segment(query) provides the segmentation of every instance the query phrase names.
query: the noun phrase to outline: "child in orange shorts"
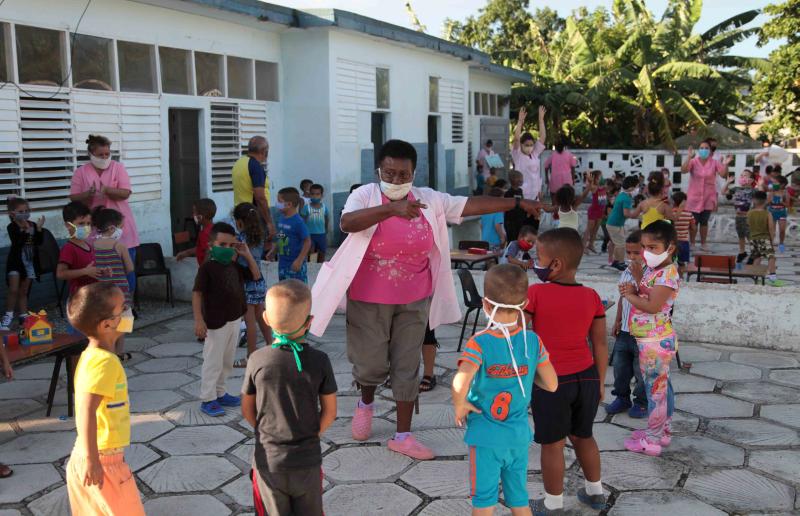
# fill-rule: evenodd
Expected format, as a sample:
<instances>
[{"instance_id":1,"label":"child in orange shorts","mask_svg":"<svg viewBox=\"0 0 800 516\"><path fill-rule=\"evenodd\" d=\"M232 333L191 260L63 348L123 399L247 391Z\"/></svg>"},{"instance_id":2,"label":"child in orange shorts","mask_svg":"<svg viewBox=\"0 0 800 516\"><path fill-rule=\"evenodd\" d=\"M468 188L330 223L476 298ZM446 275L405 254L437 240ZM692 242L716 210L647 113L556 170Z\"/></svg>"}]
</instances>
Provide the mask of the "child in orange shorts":
<instances>
[{"instance_id":1,"label":"child in orange shorts","mask_svg":"<svg viewBox=\"0 0 800 516\"><path fill-rule=\"evenodd\" d=\"M125 296L117 286L109 282L101 282L84 286L72 294L68 306L68 317L71 325L88 337L89 343L78 362L75 374L75 404L77 439L67 466L67 488L73 516L106 515L144 516L144 510L133 474L124 459L124 450L130 443L130 414L126 375L119 358L115 353L115 344L122 334L132 331L133 319L131 311L125 304Z\"/></svg>"}]
</instances>

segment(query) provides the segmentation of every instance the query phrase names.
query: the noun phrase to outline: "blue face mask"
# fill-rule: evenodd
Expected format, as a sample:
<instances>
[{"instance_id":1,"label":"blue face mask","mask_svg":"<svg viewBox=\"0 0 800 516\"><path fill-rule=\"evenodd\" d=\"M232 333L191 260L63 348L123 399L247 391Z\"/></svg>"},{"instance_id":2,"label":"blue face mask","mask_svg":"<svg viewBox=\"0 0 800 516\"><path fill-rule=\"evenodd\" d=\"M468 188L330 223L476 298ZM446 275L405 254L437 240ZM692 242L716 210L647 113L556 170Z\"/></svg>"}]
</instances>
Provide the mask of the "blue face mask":
<instances>
[{"instance_id":1,"label":"blue face mask","mask_svg":"<svg viewBox=\"0 0 800 516\"><path fill-rule=\"evenodd\" d=\"M710 149L704 148L702 148L698 150L698 154L701 159L707 159L710 155Z\"/></svg>"},{"instance_id":2,"label":"blue face mask","mask_svg":"<svg viewBox=\"0 0 800 516\"><path fill-rule=\"evenodd\" d=\"M321 203L322 202L321 198L311 198L310 201L311 204L317 205Z\"/></svg>"},{"instance_id":3,"label":"blue face mask","mask_svg":"<svg viewBox=\"0 0 800 516\"><path fill-rule=\"evenodd\" d=\"M551 264L546 267L542 267L535 264L533 268L535 273L539 280L543 282L547 282L552 271L552 261Z\"/></svg>"},{"instance_id":4,"label":"blue face mask","mask_svg":"<svg viewBox=\"0 0 800 516\"><path fill-rule=\"evenodd\" d=\"M77 225L69 223L74 229L73 237L79 240L86 240L90 236L91 232L91 225Z\"/></svg>"}]
</instances>

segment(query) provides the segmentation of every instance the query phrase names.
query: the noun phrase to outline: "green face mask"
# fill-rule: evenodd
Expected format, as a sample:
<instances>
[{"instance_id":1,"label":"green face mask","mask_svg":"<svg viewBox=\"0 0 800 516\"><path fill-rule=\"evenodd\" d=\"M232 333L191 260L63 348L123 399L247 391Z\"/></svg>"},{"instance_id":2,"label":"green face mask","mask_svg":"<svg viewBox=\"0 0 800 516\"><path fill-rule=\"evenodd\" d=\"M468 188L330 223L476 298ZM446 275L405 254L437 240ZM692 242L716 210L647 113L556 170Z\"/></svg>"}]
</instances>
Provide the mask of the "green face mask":
<instances>
[{"instance_id":1,"label":"green face mask","mask_svg":"<svg viewBox=\"0 0 800 516\"><path fill-rule=\"evenodd\" d=\"M276 348L287 347L292 350L298 371L302 373L302 366L299 353L303 349L303 345L297 342L297 340L306 336L309 332L308 327L301 335L296 335L308 322L311 316L309 315L301 327L292 332L284 333L280 333L273 330L273 336L275 340L272 345L272 348Z\"/></svg>"},{"instance_id":2,"label":"green face mask","mask_svg":"<svg viewBox=\"0 0 800 516\"><path fill-rule=\"evenodd\" d=\"M210 251L211 259L220 263L226 265L231 263L235 254L235 249L231 247L227 247L213 246Z\"/></svg>"}]
</instances>

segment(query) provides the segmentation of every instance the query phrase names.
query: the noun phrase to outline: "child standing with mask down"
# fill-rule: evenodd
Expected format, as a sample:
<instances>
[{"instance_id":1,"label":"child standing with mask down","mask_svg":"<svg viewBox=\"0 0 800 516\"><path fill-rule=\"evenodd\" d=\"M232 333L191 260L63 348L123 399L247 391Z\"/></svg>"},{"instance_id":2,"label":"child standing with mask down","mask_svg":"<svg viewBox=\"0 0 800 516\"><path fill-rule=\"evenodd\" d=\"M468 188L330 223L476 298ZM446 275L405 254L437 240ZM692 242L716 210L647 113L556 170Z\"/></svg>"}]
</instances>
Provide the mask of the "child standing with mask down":
<instances>
[{"instance_id":1,"label":"child standing with mask down","mask_svg":"<svg viewBox=\"0 0 800 516\"><path fill-rule=\"evenodd\" d=\"M244 282L261 279L260 269L246 243L238 242L235 229L227 223L215 223L211 230L209 259L199 268L195 281L192 299L196 337L205 339L200 389L201 411L210 416L221 416L225 414L224 406L235 407L240 405L240 398L225 392L225 382L232 371L241 321L247 310ZM236 262L237 254L245 259L248 267L243 267Z\"/></svg>"}]
</instances>

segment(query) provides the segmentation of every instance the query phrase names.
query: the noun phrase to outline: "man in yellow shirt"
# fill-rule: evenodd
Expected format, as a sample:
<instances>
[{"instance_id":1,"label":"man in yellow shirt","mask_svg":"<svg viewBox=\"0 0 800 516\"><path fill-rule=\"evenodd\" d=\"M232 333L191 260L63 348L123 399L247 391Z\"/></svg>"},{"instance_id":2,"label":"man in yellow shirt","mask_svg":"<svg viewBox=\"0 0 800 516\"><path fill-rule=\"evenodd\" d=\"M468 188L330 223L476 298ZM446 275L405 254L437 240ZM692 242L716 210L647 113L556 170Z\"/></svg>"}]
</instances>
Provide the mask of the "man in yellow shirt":
<instances>
[{"instance_id":1,"label":"man in yellow shirt","mask_svg":"<svg viewBox=\"0 0 800 516\"><path fill-rule=\"evenodd\" d=\"M271 241L275 233L275 229L269 209L269 188L265 169L262 164L267 160L269 148L267 140L262 136L254 136L249 140L247 154L238 159L232 169L232 181L234 193L234 206L244 203L250 203L256 206L263 222L266 226L267 242Z\"/></svg>"}]
</instances>

